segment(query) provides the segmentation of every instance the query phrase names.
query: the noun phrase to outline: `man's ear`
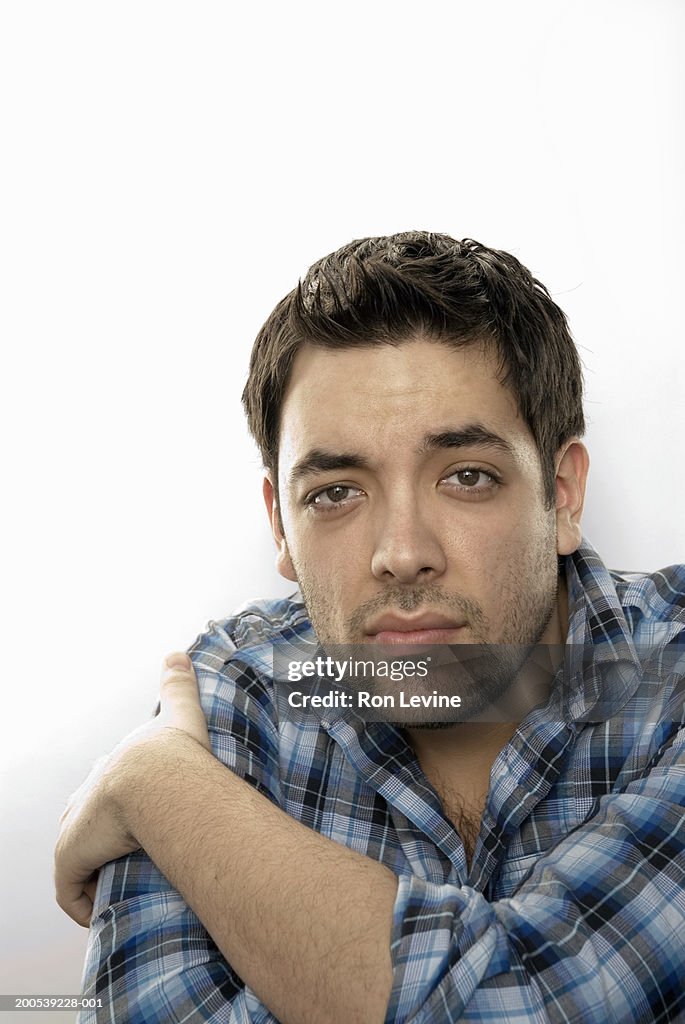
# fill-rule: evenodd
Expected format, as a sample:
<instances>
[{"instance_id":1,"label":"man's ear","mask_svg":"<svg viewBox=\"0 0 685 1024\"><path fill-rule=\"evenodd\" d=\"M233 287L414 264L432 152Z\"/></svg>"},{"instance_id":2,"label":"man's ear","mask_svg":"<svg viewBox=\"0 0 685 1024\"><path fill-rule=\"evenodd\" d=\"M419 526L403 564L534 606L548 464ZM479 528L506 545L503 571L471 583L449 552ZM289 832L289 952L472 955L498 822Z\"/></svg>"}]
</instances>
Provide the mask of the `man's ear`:
<instances>
[{"instance_id":1,"label":"man's ear","mask_svg":"<svg viewBox=\"0 0 685 1024\"><path fill-rule=\"evenodd\" d=\"M276 567L279 574L290 581L297 582L297 577L293 567L283 529L280 512L276 498L275 489L270 477L267 473L263 482L263 494L277 551L276 560Z\"/></svg>"},{"instance_id":2,"label":"man's ear","mask_svg":"<svg viewBox=\"0 0 685 1024\"><path fill-rule=\"evenodd\" d=\"M580 441L573 439L565 444L557 455L556 464L556 509L557 551L559 555L567 555L576 551L582 541L582 532L581 521L589 463L589 456L586 448Z\"/></svg>"}]
</instances>

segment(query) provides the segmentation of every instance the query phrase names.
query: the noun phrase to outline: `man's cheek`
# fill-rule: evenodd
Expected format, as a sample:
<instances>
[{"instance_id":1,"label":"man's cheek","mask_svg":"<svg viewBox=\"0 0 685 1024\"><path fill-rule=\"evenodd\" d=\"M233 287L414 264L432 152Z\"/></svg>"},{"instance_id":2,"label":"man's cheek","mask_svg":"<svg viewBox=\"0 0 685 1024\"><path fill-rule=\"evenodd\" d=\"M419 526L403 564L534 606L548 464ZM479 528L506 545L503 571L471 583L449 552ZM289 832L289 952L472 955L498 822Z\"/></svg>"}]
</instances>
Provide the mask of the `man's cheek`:
<instances>
[{"instance_id":1,"label":"man's cheek","mask_svg":"<svg viewBox=\"0 0 685 1024\"><path fill-rule=\"evenodd\" d=\"M467 536L458 536L458 542L451 545L449 555L449 568L458 585L458 577L466 577L479 586L488 581L495 582L504 565L511 559L512 553L520 542L517 538L518 526L511 529L484 523L483 528L470 530Z\"/></svg>"}]
</instances>

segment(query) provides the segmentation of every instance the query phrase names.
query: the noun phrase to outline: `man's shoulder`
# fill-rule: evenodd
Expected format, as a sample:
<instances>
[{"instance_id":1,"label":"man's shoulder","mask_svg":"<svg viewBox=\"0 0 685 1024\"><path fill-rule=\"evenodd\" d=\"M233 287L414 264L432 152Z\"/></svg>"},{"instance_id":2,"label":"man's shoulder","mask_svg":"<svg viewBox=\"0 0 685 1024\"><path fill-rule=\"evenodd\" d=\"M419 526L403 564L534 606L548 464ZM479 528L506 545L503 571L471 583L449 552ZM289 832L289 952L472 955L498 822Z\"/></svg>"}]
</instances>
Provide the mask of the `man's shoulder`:
<instances>
[{"instance_id":1,"label":"man's shoulder","mask_svg":"<svg viewBox=\"0 0 685 1024\"><path fill-rule=\"evenodd\" d=\"M228 617L210 621L188 651L195 662L201 662L205 667L220 671L229 660L237 655L249 655L258 657L261 650L271 650L274 645L305 633L311 628L306 610L300 595L296 593L290 597L278 599L251 599L243 603Z\"/></svg>"},{"instance_id":2,"label":"man's shoulder","mask_svg":"<svg viewBox=\"0 0 685 1024\"><path fill-rule=\"evenodd\" d=\"M633 635L638 637L642 631L659 624L670 624L678 634L685 629L685 564L674 564L651 572L611 570L610 574L620 603L631 624Z\"/></svg>"},{"instance_id":3,"label":"man's shoulder","mask_svg":"<svg viewBox=\"0 0 685 1024\"><path fill-rule=\"evenodd\" d=\"M650 652L675 643L682 647L685 642L685 565L675 564L651 572L610 570L591 544L585 539L567 563L567 580L569 588L569 642L585 645L626 644L625 655L630 658L642 644Z\"/></svg>"},{"instance_id":4,"label":"man's shoulder","mask_svg":"<svg viewBox=\"0 0 685 1024\"><path fill-rule=\"evenodd\" d=\"M685 564L674 564L649 572L641 571L611 570L610 573L622 604L626 606L633 604L651 612L681 615L685 612Z\"/></svg>"},{"instance_id":5,"label":"man's shoulder","mask_svg":"<svg viewBox=\"0 0 685 1024\"><path fill-rule=\"evenodd\" d=\"M243 603L227 618L214 622L210 622L208 627L220 630L228 636L238 650L264 643L275 642L292 631L300 630L309 626L309 619L299 592L287 598L277 599L251 599Z\"/></svg>"}]
</instances>

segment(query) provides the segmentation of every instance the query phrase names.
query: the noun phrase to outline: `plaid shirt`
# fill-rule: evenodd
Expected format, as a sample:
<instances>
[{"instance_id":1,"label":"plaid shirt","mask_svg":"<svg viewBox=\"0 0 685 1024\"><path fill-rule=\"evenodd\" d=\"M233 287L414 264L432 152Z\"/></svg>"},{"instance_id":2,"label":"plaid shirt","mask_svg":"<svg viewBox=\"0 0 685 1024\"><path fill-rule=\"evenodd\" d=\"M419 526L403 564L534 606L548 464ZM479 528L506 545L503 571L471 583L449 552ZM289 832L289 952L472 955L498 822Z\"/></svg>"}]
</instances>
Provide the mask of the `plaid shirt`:
<instances>
[{"instance_id":1,"label":"plaid shirt","mask_svg":"<svg viewBox=\"0 0 685 1024\"><path fill-rule=\"evenodd\" d=\"M254 603L208 629L191 648L214 751L219 759L294 817L329 838L387 865L399 878L391 947L394 977L386 1022L522 1021L637 1022L685 1021L685 736L682 689L685 682L685 565L646 575L609 573L588 543L566 561L569 602L568 650L572 651L570 713L563 722L532 711L494 762L481 828L470 871L461 840L400 730L385 723L362 724L351 717L322 722L289 709L271 679L274 643L313 636L302 603L287 600ZM231 969L199 921L142 851L107 865L101 872L85 968L84 994L102 1000L102 1009L82 1012L80 1020L146 1023L191 1021L274 1023L274 1018ZM653 684L647 701L639 684L648 675Z\"/></svg>"}]
</instances>

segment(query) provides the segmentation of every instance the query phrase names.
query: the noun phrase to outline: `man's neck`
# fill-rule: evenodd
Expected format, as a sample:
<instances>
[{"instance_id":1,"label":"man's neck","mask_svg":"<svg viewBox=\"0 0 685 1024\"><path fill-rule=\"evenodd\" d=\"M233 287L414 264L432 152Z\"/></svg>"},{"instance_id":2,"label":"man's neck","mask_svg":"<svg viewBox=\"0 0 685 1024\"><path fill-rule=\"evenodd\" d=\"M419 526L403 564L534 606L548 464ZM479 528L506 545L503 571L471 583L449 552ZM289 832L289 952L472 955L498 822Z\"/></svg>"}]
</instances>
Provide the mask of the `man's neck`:
<instances>
[{"instance_id":1,"label":"man's neck","mask_svg":"<svg viewBox=\"0 0 685 1024\"><path fill-rule=\"evenodd\" d=\"M462 841L468 870L471 869L476 843L490 786L490 771L497 754L510 739L517 726L512 723L461 723L444 730L407 730L421 769L440 799L445 817L452 822Z\"/></svg>"},{"instance_id":2,"label":"man's neck","mask_svg":"<svg viewBox=\"0 0 685 1024\"><path fill-rule=\"evenodd\" d=\"M418 759L426 774L430 777L433 769L442 775L461 779L468 784L489 775L490 769L498 753L514 734L518 723L502 722L463 722L441 729L428 729L414 728L405 730Z\"/></svg>"}]
</instances>

